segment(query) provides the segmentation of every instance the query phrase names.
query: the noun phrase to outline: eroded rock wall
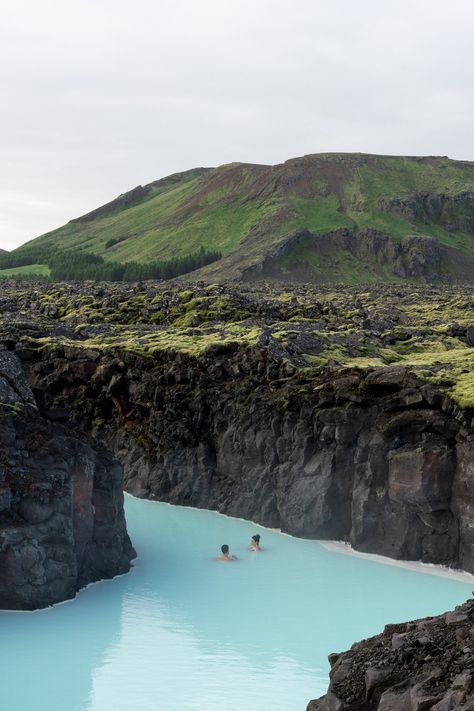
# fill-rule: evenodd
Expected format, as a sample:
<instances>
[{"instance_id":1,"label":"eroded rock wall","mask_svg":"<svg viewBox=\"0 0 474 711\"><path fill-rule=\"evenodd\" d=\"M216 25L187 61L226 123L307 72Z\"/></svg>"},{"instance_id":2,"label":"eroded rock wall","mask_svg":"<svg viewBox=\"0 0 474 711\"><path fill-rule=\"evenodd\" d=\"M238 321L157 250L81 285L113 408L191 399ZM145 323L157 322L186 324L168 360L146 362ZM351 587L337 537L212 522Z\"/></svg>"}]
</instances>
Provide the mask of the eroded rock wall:
<instances>
[{"instance_id":1,"label":"eroded rock wall","mask_svg":"<svg viewBox=\"0 0 474 711\"><path fill-rule=\"evenodd\" d=\"M49 420L40 413L17 356L7 351L0 351L0 609L36 609L73 597L77 590L91 582L126 572L134 553L126 529L123 509L122 468L103 447L84 436L64 418L62 423Z\"/></svg>"},{"instance_id":2,"label":"eroded rock wall","mask_svg":"<svg viewBox=\"0 0 474 711\"><path fill-rule=\"evenodd\" d=\"M396 197L380 200L380 207L385 211L394 213L414 222L423 223L434 223L442 226L451 231L461 231L469 234L474 228L474 193L469 191L453 195L416 192Z\"/></svg>"},{"instance_id":3,"label":"eroded rock wall","mask_svg":"<svg viewBox=\"0 0 474 711\"><path fill-rule=\"evenodd\" d=\"M474 463L470 415L404 368L396 367L363 370L330 370L309 381L296 375L272 348L243 350L229 346L199 359L164 352L149 360L129 353L114 354L70 348L36 356L28 353L30 381L43 393L49 407L64 407L86 428L109 444L125 467L125 488L135 495L216 510L254 520L300 536L348 540L358 550L455 566L474 571L473 490Z\"/></svg>"},{"instance_id":4,"label":"eroded rock wall","mask_svg":"<svg viewBox=\"0 0 474 711\"><path fill-rule=\"evenodd\" d=\"M461 254L451 247L440 243L431 236L418 234L408 235L398 241L388 234L369 228L357 231L345 228L341 228L328 232L320 232L313 234L306 230L299 231L289 234L285 240L257 263L245 268L242 272L243 282L265 279L287 282L290 274L293 282L314 282L321 283L338 281L333 268L341 251L351 256L354 263L363 264L366 271L382 280L388 272L399 278L436 282L472 281L472 270L474 262L471 257ZM316 255L318 262L324 266L316 272L311 260L301 261L297 254L303 250L309 255Z\"/></svg>"}]
</instances>

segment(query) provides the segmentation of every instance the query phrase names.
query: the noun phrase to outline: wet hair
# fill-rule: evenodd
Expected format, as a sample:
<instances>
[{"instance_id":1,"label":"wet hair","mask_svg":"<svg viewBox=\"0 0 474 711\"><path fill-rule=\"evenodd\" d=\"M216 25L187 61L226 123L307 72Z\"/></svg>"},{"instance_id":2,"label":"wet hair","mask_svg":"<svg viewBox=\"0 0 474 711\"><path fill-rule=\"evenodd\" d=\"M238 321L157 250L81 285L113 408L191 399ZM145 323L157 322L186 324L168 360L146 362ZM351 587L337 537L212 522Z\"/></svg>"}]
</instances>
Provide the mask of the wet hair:
<instances>
[{"instance_id":1,"label":"wet hair","mask_svg":"<svg viewBox=\"0 0 474 711\"><path fill-rule=\"evenodd\" d=\"M227 544L223 544L221 547L221 551L224 555L228 554L229 550L229 546Z\"/></svg>"},{"instance_id":2,"label":"wet hair","mask_svg":"<svg viewBox=\"0 0 474 711\"><path fill-rule=\"evenodd\" d=\"M252 536L252 540L254 541L259 545L260 538L260 534L256 534Z\"/></svg>"}]
</instances>

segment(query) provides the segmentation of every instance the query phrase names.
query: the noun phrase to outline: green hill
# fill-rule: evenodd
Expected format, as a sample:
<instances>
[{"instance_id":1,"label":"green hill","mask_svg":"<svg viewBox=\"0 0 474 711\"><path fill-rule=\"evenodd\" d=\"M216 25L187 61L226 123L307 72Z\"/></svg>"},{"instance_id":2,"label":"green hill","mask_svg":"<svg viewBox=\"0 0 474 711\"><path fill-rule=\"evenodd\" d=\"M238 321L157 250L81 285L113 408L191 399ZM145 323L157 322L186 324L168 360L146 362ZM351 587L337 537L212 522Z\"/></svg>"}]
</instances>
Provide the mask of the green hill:
<instances>
[{"instance_id":1,"label":"green hill","mask_svg":"<svg viewBox=\"0 0 474 711\"><path fill-rule=\"evenodd\" d=\"M450 160L444 157L397 157L360 154L318 154L296 158L275 166L235 163L211 169L197 168L134 189L100 208L30 242L11 253L17 257L31 252L35 262L41 261L37 255L71 251L97 255L107 262L142 263L184 258L202 249L221 255L219 259L193 273L196 277L217 280L234 278L250 280L266 277L274 280L368 282L387 278L421 280L474 281L474 163Z\"/></svg>"}]
</instances>

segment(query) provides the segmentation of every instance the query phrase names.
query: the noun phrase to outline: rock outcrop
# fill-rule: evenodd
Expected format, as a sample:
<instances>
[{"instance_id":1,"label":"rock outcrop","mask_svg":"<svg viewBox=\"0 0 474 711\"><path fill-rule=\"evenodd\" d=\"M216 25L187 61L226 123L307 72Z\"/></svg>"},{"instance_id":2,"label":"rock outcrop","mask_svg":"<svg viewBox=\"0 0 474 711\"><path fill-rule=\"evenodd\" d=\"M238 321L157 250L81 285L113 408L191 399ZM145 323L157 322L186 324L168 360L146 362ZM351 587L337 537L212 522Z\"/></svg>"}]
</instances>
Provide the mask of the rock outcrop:
<instances>
[{"instance_id":1,"label":"rock outcrop","mask_svg":"<svg viewBox=\"0 0 474 711\"><path fill-rule=\"evenodd\" d=\"M381 200L380 207L384 210L401 216L413 222L430 223L435 223L451 231L459 231L467 233L474 231L474 192L467 191L456 195L439 194L424 192L415 192L400 196Z\"/></svg>"},{"instance_id":2,"label":"rock outcrop","mask_svg":"<svg viewBox=\"0 0 474 711\"><path fill-rule=\"evenodd\" d=\"M74 597L78 590L89 583L128 571L134 552L127 534L123 509L122 468L104 448L83 435L67 421L67 415L61 411L41 413L23 372L20 361L12 352L1 350L0 358L0 609L36 609Z\"/></svg>"},{"instance_id":3,"label":"rock outcrop","mask_svg":"<svg viewBox=\"0 0 474 711\"><path fill-rule=\"evenodd\" d=\"M329 689L325 696L308 704L307 711L420 711L426 709L438 711L470 710L474 708L474 602L470 601L443 615L401 624L387 625L383 633L370 639L354 644L348 652L330 655L331 668Z\"/></svg>"},{"instance_id":4,"label":"rock outcrop","mask_svg":"<svg viewBox=\"0 0 474 711\"><path fill-rule=\"evenodd\" d=\"M420 381L408 368L330 369L308 380L295 375L293 366L281 358L281 345L271 339L265 347L241 350L234 344L225 344L197 360L178 353L160 353L150 360L127 352L108 354L68 346L40 356L27 352L29 379L43 393L49 407L64 407L85 428L107 444L125 466L125 489L138 496L212 509L280 528L298 536L345 540L361 551L460 567L474 572L474 532L472 528L474 460L470 411L463 411L433 387Z\"/></svg>"},{"instance_id":5,"label":"rock outcrop","mask_svg":"<svg viewBox=\"0 0 474 711\"><path fill-rule=\"evenodd\" d=\"M452 248L427 235L408 235L400 240L378 230L369 228L358 230L342 228L332 231L313 234L304 229L290 234L277 246L258 262L242 270L242 281L258 280L263 278L282 281L311 282L315 276L314 262L318 264L318 281L322 283L334 281L341 253L345 253L354 264L363 265L381 278L388 274L397 277L429 281L472 281L473 259L467 255L462 255ZM303 250L308 257L305 263L298 256Z\"/></svg>"}]
</instances>

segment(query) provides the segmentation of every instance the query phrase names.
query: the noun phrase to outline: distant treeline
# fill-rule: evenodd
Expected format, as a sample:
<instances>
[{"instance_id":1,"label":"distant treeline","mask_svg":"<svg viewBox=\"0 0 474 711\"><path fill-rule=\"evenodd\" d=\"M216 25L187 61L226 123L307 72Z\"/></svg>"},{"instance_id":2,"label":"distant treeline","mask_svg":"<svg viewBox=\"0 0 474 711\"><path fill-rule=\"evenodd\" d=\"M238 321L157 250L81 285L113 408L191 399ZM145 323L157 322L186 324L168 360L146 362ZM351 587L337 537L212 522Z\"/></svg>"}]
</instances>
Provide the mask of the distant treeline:
<instances>
[{"instance_id":1,"label":"distant treeline","mask_svg":"<svg viewBox=\"0 0 474 711\"><path fill-rule=\"evenodd\" d=\"M184 257L177 257L169 260L153 261L143 264L135 262L121 263L105 261L101 256L77 251L56 252L46 249L40 250L33 248L7 254L0 254L0 269L22 267L32 264L47 264L50 269L50 277L37 277L26 273L9 278L32 278L51 281L82 281L86 280L103 281L138 281L150 279L169 279L189 272L211 263L221 258L221 253L217 251L206 251L202 246L200 250Z\"/></svg>"},{"instance_id":2,"label":"distant treeline","mask_svg":"<svg viewBox=\"0 0 474 711\"><path fill-rule=\"evenodd\" d=\"M21 248L22 251L5 253L0 253L0 269L4 269L25 266L33 264L47 264L52 253L49 249L27 248Z\"/></svg>"},{"instance_id":3,"label":"distant treeline","mask_svg":"<svg viewBox=\"0 0 474 711\"><path fill-rule=\"evenodd\" d=\"M35 272L27 273L29 272L24 272L17 274L8 275L0 273L0 281L34 281L50 283L53 281L47 276Z\"/></svg>"}]
</instances>

